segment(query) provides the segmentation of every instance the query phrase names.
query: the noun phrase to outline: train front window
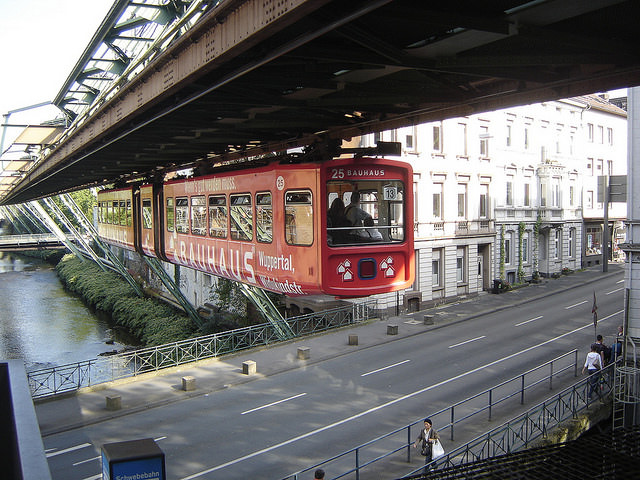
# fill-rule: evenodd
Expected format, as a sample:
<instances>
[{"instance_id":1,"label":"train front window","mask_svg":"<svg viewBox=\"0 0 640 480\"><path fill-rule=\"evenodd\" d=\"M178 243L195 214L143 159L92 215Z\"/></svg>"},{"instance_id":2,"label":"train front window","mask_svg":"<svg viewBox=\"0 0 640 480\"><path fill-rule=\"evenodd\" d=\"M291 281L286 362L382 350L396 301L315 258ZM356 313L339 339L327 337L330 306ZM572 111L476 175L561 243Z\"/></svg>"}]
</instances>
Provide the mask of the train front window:
<instances>
[{"instance_id":1,"label":"train front window","mask_svg":"<svg viewBox=\"0 0 640 480\"><path fill-rule=\"evenodd\" d=\"M375 244L401 242L405 239L404 210L404 186L402 182L387 180L355 181L342 180L327 182L328 202L329 208L327 214L327 236L329 245L368 244Z\"/></svg>"},{"instance_id":2,"label":"train front window","mask_svg":"<svg viewBox=\"0 0 640 480\"><path fill-rule=\"evenodd\" d=\"M175 219L176 228L176 232L185 234L189 232L188 199L186 198L176 198Z\"/></svg>"},{"instance_id":3,"label":"train front window","mask_svg":"<svg viewBox=\"0 0 640 480\"><path fill-rule=\"evenodd\" d=\"M205 196L193 196L191 199L191 234L205 236L207 229L207 208L205 198Z\"/></svg>"},{"instance_id":4,"label":"train front window","mask_svg":"<svg viewBox=\"0 0 640 480\"><path fill-rule=\"evenodd\" d=\"M301 190L299 191L289 191L285 193L285 239L288 244L307 246L313 244L313 214L312 195L310 190Z\"/></svg>"},{"instance_id":5,"label":"train front window","mask_svg":"<svg viewBox=\"0 0 640 480\"><path fill-rule=\"evenodd\" d=\"M251 198L251 194L243 194L239 195L230 195L230 235L233 240L244 240L249 241L253 239L253 232L252 228L253 224Z\"/></svg>"},{"instance_id":6,"label":"train front window","mask_svg":"<svg viewBox=\"0 0 640 480\"><path fill-rule=\"evenodd\" d=\"M210 225L209 234L211 237L222 238L226 238L227 234L227 207L225 195L215 195L209 197L209 217Z\"/></svg>"},{"instance_id":7,"label":"train front window","mask_svg":"<svg viewBox=\"0 0 640 480\"><path fill-rule=\"evenodd\" d=\"M267 192L268 193L256 193L256 237L259 242L268 243L272 243L273 233L272 199L271 193Z\"/></svg>"}]
</instances>

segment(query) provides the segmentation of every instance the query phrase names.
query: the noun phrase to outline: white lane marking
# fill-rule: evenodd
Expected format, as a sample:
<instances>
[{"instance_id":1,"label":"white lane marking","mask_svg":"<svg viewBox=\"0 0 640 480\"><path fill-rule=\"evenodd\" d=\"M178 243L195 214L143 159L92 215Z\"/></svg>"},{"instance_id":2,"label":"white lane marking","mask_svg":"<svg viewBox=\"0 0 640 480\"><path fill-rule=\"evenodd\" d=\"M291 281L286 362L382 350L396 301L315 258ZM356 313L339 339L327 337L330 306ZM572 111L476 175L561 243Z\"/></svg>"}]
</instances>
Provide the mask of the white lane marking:
<instances>
[{"instance_id":1,"label":"white lane marking","mask_svg":"<svg viewBox=\"0 0 640 480\"><path fill-rule=\"evenodd\" d=\"M408 359L391 365L374 370L360 375L363 377L376 373L395 367L406 363L411 361Z\"/></svg>"},{"instance_id":2,"label":"white lane marking","mask_svg":"<svg viewBox=\"0 0 640 480\"><path fill-rule=\"evenodd\" d=\"M86 443L71 447L70 447L66 449L46 454L46 457L49 458L66 453L84 448L92 446L90 443Z\"/></svg>"},{"instance_id":3,"label":"white lane marking","mask_svg":"<svg viewBox=\"0 0 640 480\"><path fill-rule=\"evenodd\" d=\"M531 319L515 324L516 327L519 326L523 325L536 320L543 318L543 316L538 316Z\"/></svg>"},{"instance_id":4,"label":"white lane marking","mask_svg":"<svg viewBox=\"0 0 640 480\"><path fill-rule=\"evenodd\" d=\"M624 290L624 286L623 288L619 288L611 291L605 294L608 295Z\"/></svg>"},{"instance_id":5,"label":"white lane marking","mask_svg":"<svg viewBox=\"0 0 640 480\"><path fill-rule=\"evenodd\" d=\"M583 304L587 303L586 299L585 301L583 301L579 303L565 307L565 309L570 309Z\"/></svg>"},{"instance_id":6,"label":"white lane marking","mask_svg":"<svg viewBox=\"0 0 640 480\"><path fill-rule=\"evenodd\" d=\"M448 346L448 348L453 348L464 345L471 342L481 339L486 338L486 336L481 336L468 340L452 345Z\"/></svg>"},{"instance_id":7,"label":"white lane marking","mask_svg":"<svg viewBox=\"0 0 640 480\"><path fill-rule=\"evenodd\" d=\"M102 472L101 474L95 475L90 477L86 477L83 479L81 480L99 480L103 478Z\"/></svg>"},{"instance_id":8,"label":"white lane marking","mask_svg":"<svg viewBox=\"0 0 640 480\"><path fill-rule=\"evenodd\" d=\"M99 456L98 456L91 458L78 462L72 464L72 466L78 466L82 464L91 462L92 461L98 460L102 457Z\"/></svg>"},{"instance_id":9,"label":"white lane marking","mask_svg":"<svg viewBox=\"0 0 640 480\"><path fill-rule=\"evenodd\" d=\"M593 327L593 322L587 324L548 340L507 356L453 377L400 397L352 416L333 423L282 442L210 468L193 474L189 476L181 478L181 480L191 480L257 456L264 454L295 442L304 439L346 423L400 402L421 394L433 389L454 381L525 353L555 341L584 329ZM599 320L601 322L623 312L623 309Z\"/></svg>"},{"instance_id":10,"label":"white lane marking","mask_svg":"<svg viewBox=\"0 0 640 480\"><path fill-rule=\"evenodd\" d=\"M307 393L303 393L287 398L258 407L257 407L253 409L242 412L241 415L243 415L257 411L266 408L282 403L288 401L304 396Z\"/></svg>"},{"instance_id":11,"label":"white lane marking","mask_svg":"<svg viewBox=\"0 0 640 480\"><path fill-rule=\"evenodd\" d=\"M617 280L616 284L623 283L624 283L625 280L623 279L618 281Z\"/></svg>"}]
</instances>

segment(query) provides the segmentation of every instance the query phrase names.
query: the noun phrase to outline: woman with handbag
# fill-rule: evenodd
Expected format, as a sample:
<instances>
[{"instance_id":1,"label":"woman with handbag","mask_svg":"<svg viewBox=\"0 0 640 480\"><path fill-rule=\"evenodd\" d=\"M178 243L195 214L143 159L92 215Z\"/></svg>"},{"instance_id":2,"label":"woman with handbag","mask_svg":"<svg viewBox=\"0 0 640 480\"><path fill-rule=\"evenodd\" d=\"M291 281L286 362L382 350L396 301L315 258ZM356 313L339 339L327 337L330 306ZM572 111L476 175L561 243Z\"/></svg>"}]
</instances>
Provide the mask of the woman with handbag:
<instances>
[{"instance_id":1,"label":"woman with handbag","mask_svg":"<svg viewBox=\"0 0 640 480\"><path fill-rule=\"evenodd\" d=\"M434 444L439 443L440 436L432 426L432 421L428 418L424 418L424 427L420 432L420 433L413 445L417 449L418 444L421 443L421 453L425 458L425 464L429 463L440 455L436 454L434 459L434 452L433 450Z\"/></svg>"}]
</instances>

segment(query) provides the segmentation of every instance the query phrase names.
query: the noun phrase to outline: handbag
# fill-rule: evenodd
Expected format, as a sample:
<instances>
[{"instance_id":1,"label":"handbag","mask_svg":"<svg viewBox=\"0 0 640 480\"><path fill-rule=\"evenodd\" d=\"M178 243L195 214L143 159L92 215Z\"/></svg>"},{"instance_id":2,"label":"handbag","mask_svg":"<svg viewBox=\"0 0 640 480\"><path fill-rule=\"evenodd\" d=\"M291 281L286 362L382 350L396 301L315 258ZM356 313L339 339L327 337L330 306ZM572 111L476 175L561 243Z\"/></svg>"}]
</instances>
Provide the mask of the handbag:
<instances>
[{"instance_id":1,"label":"handbag","mask_svg":"<svg viewBox=\"0 0 640 480\"><path fill-rule=\"evenodd\" d=\"M441 444L439 440L435 440L432 444L432 459L436 459L444 455L445 454L444 449Z\"/></svg>"}]
</instances>

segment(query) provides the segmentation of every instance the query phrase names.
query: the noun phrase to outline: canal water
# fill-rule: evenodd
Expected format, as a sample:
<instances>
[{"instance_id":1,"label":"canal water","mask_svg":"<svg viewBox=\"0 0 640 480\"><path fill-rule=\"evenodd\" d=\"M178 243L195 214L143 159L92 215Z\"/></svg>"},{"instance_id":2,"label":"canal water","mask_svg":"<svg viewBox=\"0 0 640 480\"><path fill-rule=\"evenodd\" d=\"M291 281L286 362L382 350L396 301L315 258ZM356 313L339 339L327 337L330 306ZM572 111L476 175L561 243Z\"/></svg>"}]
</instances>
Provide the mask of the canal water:
<instances>
[{"instance_id":1,"label":"canal water","mask_svg":"<svg viewBox=\"0 0 640 480\"><path fill-rule=\"evenodd\" d=\"M131 342L123 331L111 328L107 321L98 317L78 298L66 291L59 280L53 266L35 258L0 252L0 359L23 359L28 371L92 359L102 354L123 350ZM113 340L113 344L106 343Z\"/></svg>"}]
</instances>

